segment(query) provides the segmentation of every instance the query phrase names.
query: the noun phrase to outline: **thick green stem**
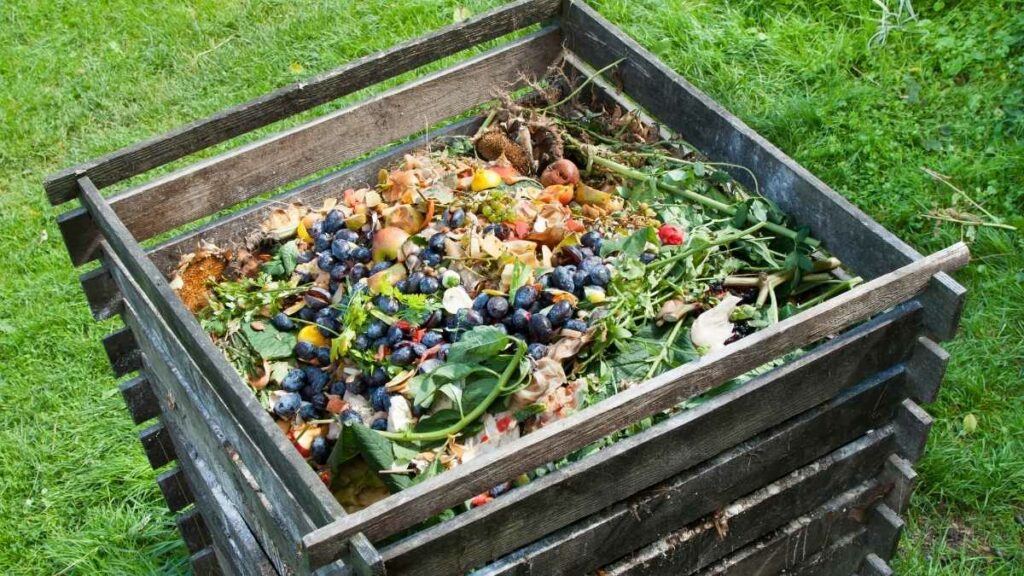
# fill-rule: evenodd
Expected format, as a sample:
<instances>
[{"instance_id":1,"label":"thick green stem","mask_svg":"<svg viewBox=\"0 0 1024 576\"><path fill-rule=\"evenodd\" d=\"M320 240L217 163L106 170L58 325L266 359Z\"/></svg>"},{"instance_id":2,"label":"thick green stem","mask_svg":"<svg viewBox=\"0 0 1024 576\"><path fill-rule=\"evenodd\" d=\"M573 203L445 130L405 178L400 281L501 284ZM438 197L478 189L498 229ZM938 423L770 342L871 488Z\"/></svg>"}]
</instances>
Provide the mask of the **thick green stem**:
<instances>
[{"instance_id":1,"label":"thick green stem","mask_svg":"<svg viewBox=\"0 0 1024 576\"><path fill-rule=\"evenodd\" d=\"M649 268L658 268L678 261L706 249L716 246L727 244L741 239L752 234L758 230L767 226L767 222L759 222L748 228L735 233L723 236L709 243L693 248L685 249L679 253L663 260L656 261L649 265Z\"/></svg>"},{"instance_id":2,"label":"thick green stem","mask_svg":"<svg viewBox=\"0 0 1024 576\"><path fill-rule=\"evenodd\" d=\"M659 188L665 191L685 198L702 205L732 216L736 214L736 209L729 205L689 190L661 182L649 175L604 157L594 151L594 147L587 145L569 137L568 141L587 155L592 162L624 177L641 182L652 183ZM775 223L765 221L765 228L779 235L795 240L798 236L797 232ZM820 242L807 236L803 241L810 246L815 247L819 246ZM759 222L753 214L747 214L748 221L752 223Z\"/></svg>"},{"instance_id":3,"label":"thick green stem","mask_svg":"<svg viewBox=\"0 0 1024 576\"><path fill-rule=\"evenodd\" d=\"M430 432L415 433L410 430L402 432L378 432L383 436L394 441L412 442L419 441L432 441L443 440L458 433L484 414L484 413L502 393L512 376L519 367L521 361L525 354L526 346L521 340L515 339L517 350L491 391L472 411L462 417L458 422L444 429Z\"/></svg>"}]
</instances>

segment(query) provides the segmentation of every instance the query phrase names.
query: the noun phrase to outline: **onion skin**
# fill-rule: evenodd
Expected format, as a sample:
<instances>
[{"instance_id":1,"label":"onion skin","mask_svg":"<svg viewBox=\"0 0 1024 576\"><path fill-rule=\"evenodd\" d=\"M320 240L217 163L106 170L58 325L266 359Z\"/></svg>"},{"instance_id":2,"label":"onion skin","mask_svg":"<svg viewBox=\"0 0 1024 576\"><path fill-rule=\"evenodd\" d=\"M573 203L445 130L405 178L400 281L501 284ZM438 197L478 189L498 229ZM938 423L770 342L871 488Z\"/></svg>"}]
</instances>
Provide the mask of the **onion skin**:
<instances>
[{"instance_id":1,"label":"onion skin","mask_svg":"<svg viewBox=\"0 0 1024 576\"><path fill-rule=\"evenodd\" d=\"M540 178L541 183L545 186L570 184L575 185L579 180L579 170L573 162L567 159L563 158L552 163L546 167Z\"/></svg>"}]
</instances>

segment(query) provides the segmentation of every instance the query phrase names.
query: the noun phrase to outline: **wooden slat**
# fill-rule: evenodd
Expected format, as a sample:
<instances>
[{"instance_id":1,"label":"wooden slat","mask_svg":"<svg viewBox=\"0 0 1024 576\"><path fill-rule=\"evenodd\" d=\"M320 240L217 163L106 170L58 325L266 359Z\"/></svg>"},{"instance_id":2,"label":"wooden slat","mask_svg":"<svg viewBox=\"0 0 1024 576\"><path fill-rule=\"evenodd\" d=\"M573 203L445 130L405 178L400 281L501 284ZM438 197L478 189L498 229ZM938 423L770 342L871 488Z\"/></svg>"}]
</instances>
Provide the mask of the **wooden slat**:
<instances>
[{"instance_id":1,"label":"wooden slat","mask_svg":"<svg viewBox=\"0 0 1024 576\"><path fill-rule=\"evenodd\" d=\"M905 358L913 345L920 326L920 306L914 303L897 308L817 348L789 364L683 413L573 464L519 488L481 508L468 511L447 522L417 533L383 550L388 568L402 573L421 574L462 572L480 565L613 504L716 455L769 428L814 407L864 379L873 378L894 385L877 388L884 398L873 394L871 402L879 401L878 410L866 409L874 423L881 424L885 406L902 400L894 375L885 369ZM810 444L794 452L792 457L809 461L830 449L822 446L820 453L804 454L819 448ZM570 554L563 557L571 565L565 572L577 571ZM833 424L840 430L846 416L836 418ZM764 484L764 479L759 477L746 491ZM722 504L746 492L723 496ZM695 503L693 520L702 514ZM846 437L850 441L864 430ZM804 462L796 461L790 470Z\"/></svg>"},{"instance_id":2,"label":"wooden slat","mask_svg":"<svg viewBox=\"0 0 1024 576\"><path fill-rule=\"evenodd\" d=\"M904 525L903 521L898 514L881 501L871 509L868 522L868 545L874 554L886 559L891 558L895 553Z\"/></svg>"},{"instance_id":3,"label":"wooden slat","mask_svg":"<svg viewBox=\"0 0 1024 576\"><path fill-rule=\"evenodd\" d=\"M949 359L949 353L928 337L921 337L918 345L908 366L908 370L910 377L914 383L914 391L911 398L922 404L932 403L937 397L939 388L944 377Z\"/></svg>"},{"instance_id":4,"label":"wooden slat","mask_svg":"<svg viewBox=\"0 0 1024 576\"><path fill-rule=\"evenodd\" d=\"M96 160L50 175L44 183L50 203L57 205L77 196L77 180L86 175L99 187L105 187L190 154L312 108L444 57L553 17L559 13L561 0L518 0L426 35L354 61L336 69L289 86L148 140L122 149Z\"/></svg>"},{"instance_id":5,"label":"wooden slat","mask_svg":"<svg viewBox=\"0 0 1024 576\"><path fill-rule=\"evenodd\" d=\"M193 502L194 498L186 480L179 467L174 467L156 476L156 481L171 512L179 512Z\"/></svg>"},{"instance_id":6,"label":"wooden slat","mask_svg":"<svg viewBox=\"0 0 1024 576\"><path fill-rule=\"evenodd\" d=\"M196 229L170 239L152 248L148 254L159 270L168 275L177 265L183 255L195 251L201 240L225 247L239 246L241 240L267 217L269 209L281 203L301 202L313 206L320 205L325 198L340 196L342 191L351 187L361 187L375 180L380 169L393 166L407 154L423 148L423 141L418 139L392 148L249 207L226 215ZM103 274L83 274L81 278L84 291L90 301L115 302L120 303L121 298L116 286L108 284L105 280L110 274L104 269L99 269ZM482 121L481 116L458 121L430 133L425 137L426 141L457 135L474 134ZM104 319L119 312L114 306L95 317Z\"/></svg>"},{"instance_id":7,"label":"wooden slat","mask_svg":"<svg viewBox=\"0 0 1024 576\"><path fill-rule=\"evenodd\" d=\"M864 558L858 572L859 576L893 576L894 572L883 559L876 554L872 552Z\"/></svg>"},{"instance_id":8,"label":"wooden slat","mask_svg":"<svg viewBox=\"0 0 1024 576\"><path fill-rule=\"evenodd\" d=\"M828 576L852 574L856 571L866 553L866 544L867 534L865 528L861 528L844 536L828 547L820 551L814 556L786 572L787 576L810 576L815 575Z\"/></svg>"},{"instance_id":9,"label":"wooden slat","mask_svg":"<svg viewBox=\"0 0 1024 576\"><path fill-rule=\"evenodd\" d=\"M561 52L560 27L550 26L461 63L401 86L365 101L256 142L194 164L152 181L111 197L108 201L134 238L143 240L206 216L308 175L371 151L491 100L499 90L511 90L523 86L525 78L541 77ZM96 242L98 231L90 228L88 213L79 208L57 219L74 264L80 265L99 255Z\"/></svg>"},{"instance_id":10,"label":"wooden slat","mask_svg":"<svg viewBox=\"0 0 1024 576\"><path fill-rule=\"evenodd\" d=\"M277 576L278 572L272 564L233 504L227 499L219 479L207 466L202 456L188 445L186 439L175 437L182 443L179 447L187 456L179 463L190 483L198 487L194 494L196 498L197 506L205 516L204 521L208 523L213 544L221 571L226 574L239 575Z\"/></svg>"},{"instance_id":11,"label":"wooden slat","mask_svg":"<svg viewBox=\"0 0 1024 576\"><path fill-rule=\"evenodd\" d=\"M158 416L160 412L159 405L153 393L151 384L143 376L138 376L118 385L120 392L134 423L140 424Z\"/></svg>"},{"instance_id":12,"label":"wooden slat","mask_svg":"<svg viewBox=\"0 0 1024 576\"><path fill-rule=\"evenodd\" d=\"M102 343L115 377L120 377L136 371L141 367L142 359L131 331L125 328L110 334L103 338Z\"/></svg>"},{"instance_id":13,"label":"wooden slat","mask_svg":"<svg viewBox=\"0 0 1024 576\"><path fill-rule=\"evenodd\" d=\"M187 380L185 375L197 378L195 366L185 359L174 368L170 359L173 352L160 342L157 332L163 323L150 316L145 323L141 321L136 307L144 305L132 285L125 282L120 286L126 299L123 319L136 332L147 357L147 376L154 384L163 413L162 421L178 444L188 441L188 448L203 454L206 465L218 479L220 490L255 534L257 539L279 568L296 567L299 563L295 553L295 542L314 525L303 512L290 492L252 445L250 440L238 427L218 397L205 387L202 380ZM122 281L120 262L113 256L110 266L117 280Z\"/></svg>"},{"instance_id":14,"label":"wooden slat","mask_svg":"<svg viewBox=\"0 0 1024 576\"><path fill-rule=\"evenodd\" d=\"M813 235L862 276L869 278L884 274L921 257L919 253L885 229L732 114L726 110L581 1L571 0L563 16L566 46L598 70L620 59L624 59L608 76L613 76L618 87L641 106L713 160L731 163L748 168L756 175L762 194L770 198L802 225L810 227ZM959 321L965 290L947 275L939 275L925 296L929 326L939 340L951 339ZM745 170L730 167L730 174L753 190L753 181Z\"/></svg>"},{"instance_id":15,"label":"wooden slat","mask_svg":"<svg viewBox=\"0 0 1024 576\"><path fill-rule=\"evenodd\" d=\"M761 488L695 523L670 533L651 544L602 569L609 576L646 575L679 575L692 573L776 529L795 517L802 515L825 503L832 497L870 478L881 465L894 442L893 427L887 426L869 434L813 463Z\"/></svg>"},{"instance_id":16,"label":"wooden slat","mask_svg":"<svg viewBox=\"0 0 1024 576\"><path fill-rule=\"evenodd\" d=\"M139 432L138 436L146 456L152 468L157 469L176 459L174 448L169 435L163 423L159 422Z\"/></svg>"},{"instance_id":17,"label":"wooden slat","mask_svg":"<svg viewBox=\"0 0 1024 576\"><path fill-rule=\"evenodd\" d=\"M794 566L815 554L830 543L862 527L868 508L882 496L883 492L876 481L870 480L835 497L823 506L808 514L790 522L776 533L746 547L698 573L702 576L765 576L787 572Z\"/></svg>"},{"instance_id":18,"label":"wooden slat","mask_svg":"<svg viewBox=\"0 0 1024 576\"><path fill-rule=\"evenodd\" d=\"M80 181L83 202L109 242L111 253L121 261L140 291L148 300L172 334L227 407L226 412L235 418L269 462L274 471L286 482L303 509L315 523L322 523L344 515L342 508L269 417L249 389L245 387L236 373L172 290L90 181L85 178Z\"/></svg>"},{"instance_id":19,"label":"wooden slat","mask_svg":"<svg viewBox=\"0 0 1024 576\"><path fill-rule=\"evenodd\" d=\"M93 316L97 320L104 320L120 314L120 307L121 299L111 276L102 266L79 275L79 280Z\"/></svg>"},{"instance_id":20,"label":"wooden slat","mask_svg":"<svg viewBox=\"0 0 1024 576\"><path fill-rule=\"evenodd\" d=\"M425 481L318 530L303 539L313 566L329 561L342 551L349 536L361 532L373 539L393 534L498 484L545 463L559 458L633 422L671 408L683 400L746 372L793 349L816 342L912 297L939 271L957 269L969 259L966 246L959 244L866 283L853 290L685 365L630 388L566 418L523 437L501 450L482 456L434 478Z\"/></svg>"},{"instance_id":21,"label":"wooden slat","mask_svg":"<svg viewBox=\"0 0 1024 576\"><path fill-rule=\"evenodd\" d=\"M917 481L917 474L913 469L910 462L899 456L894 454L888 460L882 476L883 480L890 488L886 497L885 504L898 514L906 510Z\"/></svg>"},{"instance_id":22,"label":"wooden slat","mask_svg":"<svg viewBox=\"0 0 1024 576\"><path fill-rule=\"evenodd\" d=\"M218 563L215 551L211 548L206 548L196 552L189 557L189 561L195 576L220 576L222 572Z\"/></svg>"},{"instance_id":23,"label":"wooden slat","mask_svg":"<svg viewBox=\"0 0 1024 576\"><path fill-rule=\"evenodd\" d=\"M194 507L179 515L175 520L176 526L189 551L193 553L201 550L211 545L212 540L205 522L197 507Z\"/></svg>"},{"instance_id":24,"label":"wooden slat","mask_svg":"<svg viewBox=\"0 0 1024 576\"><path fill-rule=\"evenodd\" d=\"M651 542L659 535L727 507L732 501L757 490L767 483L840 447L890 419L899 401L903 380L902 369L897 366L862 383L827 404L804 413L783 424L667 481L614 504L609 508L567 527L478 570L474 576L492 576L528 573L569 574L589 572ZM685 450L687 445L663 442L661 446L673 446L672 450ZM717 418L705 417L700 422L714 423ZM406 566L396 566L401 573Z\"/></svg>"},{"instance_id":25,"label":"wooden slat","mask_svg":"<svg viewBox=\"0 0 1024 576\"><path fill-rule=\"evenodd\" d=\"M932 418L923 409L910 399L905 399L897 418L897 425L899 429L899 435L900 455L911 462L919 460L924 451L928 435L933 422Z\"/></svg>"}]
</instances>

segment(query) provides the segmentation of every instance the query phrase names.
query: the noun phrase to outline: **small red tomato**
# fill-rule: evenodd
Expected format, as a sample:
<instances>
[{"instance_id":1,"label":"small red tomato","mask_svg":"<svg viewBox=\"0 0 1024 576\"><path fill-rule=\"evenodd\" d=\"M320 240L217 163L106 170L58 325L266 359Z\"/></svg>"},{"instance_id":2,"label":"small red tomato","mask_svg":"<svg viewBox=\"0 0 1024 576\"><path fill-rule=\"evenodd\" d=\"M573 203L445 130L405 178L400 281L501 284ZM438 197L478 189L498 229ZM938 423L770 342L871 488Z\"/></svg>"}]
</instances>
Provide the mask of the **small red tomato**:
<instances>
[{"instance_id":1,"label":"small red tomato","mask_svg":"<svg viewBox=\"0 0 1024 576\"><path fill-rule=\"evenodd\" d=\"M478 495L471 499L470 504L475 507L481 506L493 500L493 498L487 493L483 493Z\"/></svg>"},{"instance_id":2,"label":"small red tomato","mask_svg":"<svg viewBox=\"0 0 1024 576\"><path fill-rule=\"evenodd\" d=\"M679 245L683 243L685 238L683 230L676 226L669 224L663 224L658 230L657 234L663 245Z\"/></svg>"}]
</instances>

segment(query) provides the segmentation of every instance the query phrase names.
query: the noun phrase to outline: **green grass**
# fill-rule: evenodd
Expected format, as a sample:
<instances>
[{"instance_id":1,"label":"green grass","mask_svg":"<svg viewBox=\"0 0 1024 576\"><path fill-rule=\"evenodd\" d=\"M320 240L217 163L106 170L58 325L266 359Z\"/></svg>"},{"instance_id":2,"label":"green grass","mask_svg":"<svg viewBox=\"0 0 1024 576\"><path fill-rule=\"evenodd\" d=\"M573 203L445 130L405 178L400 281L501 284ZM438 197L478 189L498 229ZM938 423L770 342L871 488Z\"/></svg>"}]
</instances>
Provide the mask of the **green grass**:
<instances>
[{"instance_id":1,"label":"green grass","mask_svg":"<svg viewBox=\"0 0 1024 576\"><path fill-rule=\"evenodd\" d=\"M959 337L946 345L954 356L939 401L928 409L936 418L897 566L903 574L1024 574L1024 290L1024 241L1021 234L991 229L965 230L927 220L923 214L955 205L952 192L920 171L923 166L943 173L996 216L1021 226L1024 196L1024 3L993 0L918 2L918 20L890 30L883 45L868 46L880 26L881 9L867 0L688 1L660 2L595 1L600 11L848 198L923 252L933 251L967 235L976 261L957 278L971 290ZM110 374L99 340L118 324L92 322L54 223L59 210L47 207L40 184L45 174L104 153L449 22L456 1L350 2L344 10L326 2L0 2L0 494L0 573L141 573L185 571L186 555L140 451ZM962 423L967 413L977 416L978 430L967 434ZM493 2L461 2L476 13Z\"/></svg>"}]
</instances>

